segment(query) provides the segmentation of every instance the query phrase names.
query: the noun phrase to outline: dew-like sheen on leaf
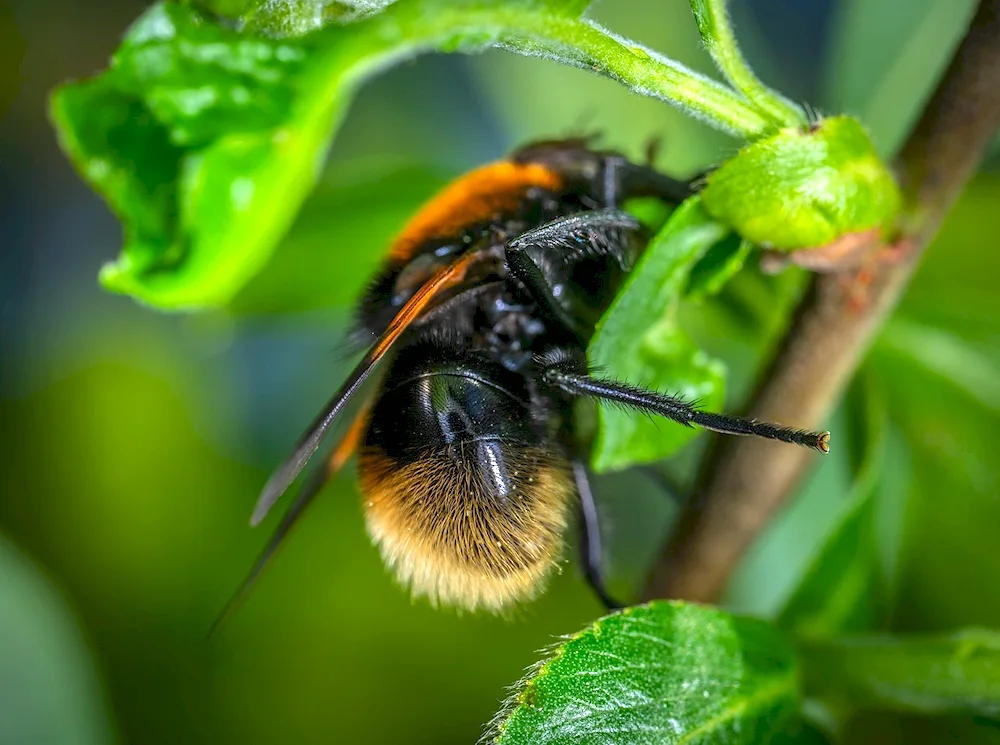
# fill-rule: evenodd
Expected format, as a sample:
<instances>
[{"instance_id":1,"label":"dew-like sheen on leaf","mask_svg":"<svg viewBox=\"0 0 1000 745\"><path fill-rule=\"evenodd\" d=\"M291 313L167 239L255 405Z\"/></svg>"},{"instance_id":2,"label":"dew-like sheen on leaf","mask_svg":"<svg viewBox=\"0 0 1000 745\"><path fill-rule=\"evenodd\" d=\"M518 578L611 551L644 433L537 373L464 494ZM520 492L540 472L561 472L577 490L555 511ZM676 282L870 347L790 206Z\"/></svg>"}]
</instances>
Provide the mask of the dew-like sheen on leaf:
<instances>
[{"instance_id":1,"label":"dew-like sheen on leaf","mask_svg":"<svg viewBox=\"0 0 1000 745\"><path fill-rule=\"evenodd\" d=\"M476 51L504 42L528 53L537 53L532 36L551 19L578 16L587 4L585 0L398 0L383 12L293 38L276 39L273 18L260 37L217 24L191 6L163 1L152 6L130 29L107 71L94 79L64 86L55 92L51 107L62 146L123 222L125 242L120 257L101 271L104 286L162 309L194 309L224 305L265 264L315 182L333 134L359 84L391 63L429 50Z\"/></svg>"},{"instance_id":2,"label":"dew-like sheen on leaf","mask_svg":"<svg viewBox=\"0 0 1000 745\"><path fill-rule=\"evenodd\" d=\"M496 745L623 745L643 743L764 743L795 711L798 704L798 671L793 651L783 635L769 624L702 606L670 601L658 601L607 616L558 646L551 657L530 673L504 711L498 717L490 736Z\"/></svg>"}]
</instances>

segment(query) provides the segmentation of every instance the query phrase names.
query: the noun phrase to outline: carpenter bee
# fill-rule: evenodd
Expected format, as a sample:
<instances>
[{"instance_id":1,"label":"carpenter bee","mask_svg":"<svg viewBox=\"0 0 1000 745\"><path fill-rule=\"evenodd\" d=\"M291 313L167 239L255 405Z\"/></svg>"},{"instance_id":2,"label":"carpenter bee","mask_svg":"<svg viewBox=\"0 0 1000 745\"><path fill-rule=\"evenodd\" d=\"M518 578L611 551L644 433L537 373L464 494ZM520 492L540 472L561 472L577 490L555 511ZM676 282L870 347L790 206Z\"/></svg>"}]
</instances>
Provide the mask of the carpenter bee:
<instances>
[{"instance_id":1,"label":"carpenter bee","mask_svg":"<svg viewBox=\"0 0 1000 745\"><path fill-rule=\"evenodd\" d=\"M586 349L597 325L650 236L622 206L624 200L645 195L676 205L690 194L689 186L609 151L598 151L583 140L535 142L498 161L459 177L427 203L398 234L381 269L359 304L355 326L371 347L264 487L250 522L258 524L313 457L327 433L368 378L374 378L364 404L329 457L306 482L235 599L242 597L324 483L355 453L369 534L400 582L433 603L497 612L538 595L562 555L563 537L576 510L586 577L603 602L615 608L602 579L600 529L586 470L587 446L577 402L606 400L641 412L724 433L759 436L827 451L829 434L703 411L679 398L597 375L587 367Z\"/></svg>"}]
</instances>

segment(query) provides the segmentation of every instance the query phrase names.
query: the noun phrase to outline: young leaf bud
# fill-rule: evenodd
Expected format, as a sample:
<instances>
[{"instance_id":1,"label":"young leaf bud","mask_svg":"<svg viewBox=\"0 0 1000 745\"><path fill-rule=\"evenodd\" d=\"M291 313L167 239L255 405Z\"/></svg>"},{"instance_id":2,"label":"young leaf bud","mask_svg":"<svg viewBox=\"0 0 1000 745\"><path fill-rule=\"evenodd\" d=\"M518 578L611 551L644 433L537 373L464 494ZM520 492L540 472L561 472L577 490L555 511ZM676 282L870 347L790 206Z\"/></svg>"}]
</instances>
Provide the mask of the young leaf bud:
<instances>
[{"instance_id":1,"label":"young leaf bud","mask_svg":"<svg viewBox=\"0 0 1000 745\"><path fill-rule=\"evenodd\" d=\"M786 128L769 137L753 142L707 177L707 185L701 193L703 206L712 216L730 226L744 238L764 247L784 251L822 247L848 234L891 227L900 205L899 191L892 174L876 153L867 134L858 121L845 115L825 119L809 128Z\"/></svg>"}]
</instances>

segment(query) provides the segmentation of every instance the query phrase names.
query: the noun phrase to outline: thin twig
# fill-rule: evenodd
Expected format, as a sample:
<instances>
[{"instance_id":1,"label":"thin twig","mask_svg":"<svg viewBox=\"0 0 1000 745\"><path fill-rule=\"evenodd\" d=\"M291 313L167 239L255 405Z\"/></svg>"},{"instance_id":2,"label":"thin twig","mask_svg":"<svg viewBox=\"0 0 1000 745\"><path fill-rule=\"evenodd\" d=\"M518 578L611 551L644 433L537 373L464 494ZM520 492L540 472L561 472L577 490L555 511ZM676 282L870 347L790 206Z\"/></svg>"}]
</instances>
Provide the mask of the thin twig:
<instances>
[{"instance_id":1,"label":"thin twig","mask_svg":"<svg viewBox=\"0 0 1000 745\"><path fill-rule=\"evenodd\" d=\"M894 259L885 258L867 271L864 287L856 270L815 276L780 350L766 374L750 409L754 417L816 428L832 410L864 356L874 336L897 303L923 253L975 169L1000 121L1000 0L981 0L966 36L895 164L908 205ZM741 557L767 522L792 493L815 456L804 450L751 438L732 438L715 442L704 463L694 498L684 511L673 536L652 573L643 597L676 597L705 602L716 601Z\"/></svg>"},{"instance_id":2,"label":"thin twig","mask_svg":"<svg viewBox=\"0 0 1000 745\"><path fill-rule=\"evenodd\" d=\"M691 7L703 41L716 65L733 87L745 97L753 107L780 126L806 125L807 119L803 109L769 88L753 73L739 48L726 6L729 0L691 0Z\"/></svg>"}]
</instances>

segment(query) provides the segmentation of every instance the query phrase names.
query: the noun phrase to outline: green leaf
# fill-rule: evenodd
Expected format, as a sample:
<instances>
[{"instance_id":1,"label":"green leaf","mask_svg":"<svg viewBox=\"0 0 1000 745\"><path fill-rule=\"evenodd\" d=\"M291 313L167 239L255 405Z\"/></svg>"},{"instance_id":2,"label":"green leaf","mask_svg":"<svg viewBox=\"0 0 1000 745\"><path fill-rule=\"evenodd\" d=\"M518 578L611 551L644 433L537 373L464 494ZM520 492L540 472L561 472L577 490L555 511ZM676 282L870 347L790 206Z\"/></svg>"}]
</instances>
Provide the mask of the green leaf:
<instances>
[{"instance_id":1,"label":"green leaf","mask_svg":"<svg viewBox=\"0 0 1000 745\"><path fill-rule=\"evenodd\" d=\"M859 122L849 117L839 116L825 119L810 128L786 128L767 138L754 141L708 176L707 185L701 194L705 210L753 243L779 250L794 250L824 246L846 235L876 229L887 231L891 228L900 206L899 190L889 169L877 156L866 132Z\"/></svg>"},{"instance_id":2,"label":"green leaf","mask_svg":"<svg viewBox=\"0 0 1000 745\"><path fill-rule=\"evenodd\" d=\"M800 644L807 693L841 700L863 709L879 709L927 714L962 713L1000 718L1000 631L970 629L948 635L932 636L877 636L807 641Z\"/></svg>"},{"instance_id":3,"label":"green leaf","mask_svg":"<svg viewBox=\"0 0 1000 745\"><path fill-rule=\"evenodd\" d=\"M684 107L732 132L753 136L769 129L768 123L725 87L576 16L586 4L581 0L465 0L399 0L380 13L285 40L243 34L212 22L190 6L164 2L152 6L130 30L107 72L97 79L63 87L53 95L52 114L64 149L124 222L125 244L119 259L102 270L101 281L108 288L164 309L193 309L223 305L264 265L314 184L332 136L358 86L387 66L430 50L471 53L498 46L532 56L544 56L617 79L637 91ZM302 31L294 18L289 34ZM267 30L274 32L277 21L267 21Z\"/></svg>"},{"instance_id":4,"label":"green leaf","mask_svg":"<svg viewBox=\"0 0 1000 745\"><path fill-rule=\"evenodd\" d=\"M696 605L664 601L631 608L604 618L557 646L552 657L531 672L494 723L493 741L499 745L527 744L538 745L628 745L632 743L760 743L779 729L798 705L798 677L796 659L784 636L767 623Z\"/></svg>"},{"instance_id":5,"label":"green leaf","mask_svg":"<svg viewBox=\"0 0 1000 745\"><path fill-rule=\"evenodd\" d=\"M588 351L591 364L611 375L641 386L699 401L707 408L719 408L724 398L724 366L699 349L677 322L678 304L692 268L711 246L723 238L728 231L703 211L699 198L693 197L679 207L647 248L612 305L602 318ZM600 428L592 456L593 467L599 471L618 470L633 464L658 460L675 451L696 434L696 430L638 414L602 403L599 407Z\"/></svg>"},{"instance_id":6,"label":"green leaf","mask_svg":"<svg viewBox=\"0 0 1000 745\"><path fill-rule=\"evenodd\" d=\"M241 18L242 25L246 29L277 38L284 38L302 36L332 23L341 23L377 13L395 0L255 0Z\"/></svg>"},{"instance_id":7,"label":"green leaf","mask_svg":"<svg viewBox=\"0 0 1000 745\"><path fill-rule=\"evenodd\" d=\"M879 490L883 484L887 421L884 398L870 380L863 377L849 394L848 401L858 423L848 435L848 445L859 454L853 483L841 516L816 554L778 616L778 625L801 634L816 636L839 632L871 630L887 611L881 577L876 520Z\"/></svg>"},{"instance_id":8,"label":"green leaf","mask_svg":"<svg viewBox=\"0 0 1000 745\"><path fill-rule=\"evenodd\" d=\"M996 550L1000 503L997 499L1000 470L996 456L996 435L1000 426L1000 303L995 278L1000 270L1000 255L984 249L983 237L1000 232L1000 178L995 174L981 174L974 179L954 208L914 278L894 318L889 321L870 355L870 365L885 381L890 417L913 453L903 578L894 618L903 629L944 631L967 626L1000 627L1000 553Z\"/></svg>"},{"instance_id":9,"label":"green leaf","mask_svg":"<svg viewBox=\"0 0 1000 745\"><path fill-rule=\"evenodd\" d=\"M162 3L150 8L131 29L107 73L95 80L64 87L55 93L51 107L64 148L124 222L125 243L121 257L100 272L103 285L165 309L220 305L263 265L314 179L331 112L329 102L303 101L290 81L300 81L307 50L300 46L242 36L207 22L192 8Z\"/></svg>"},{"instance_id":10,"label":"green leaf","mask_svg":"<svg viewBox=\"0 0 1000 745\"><path fill-rule=\"evenodd\" d=\"M753 244L736 236L732 235L712 246L705 255L691 270L684 295L690 299L703 299L708 296L717 294L743 267L752 252Z\"/></svg>"}]
</instances>

